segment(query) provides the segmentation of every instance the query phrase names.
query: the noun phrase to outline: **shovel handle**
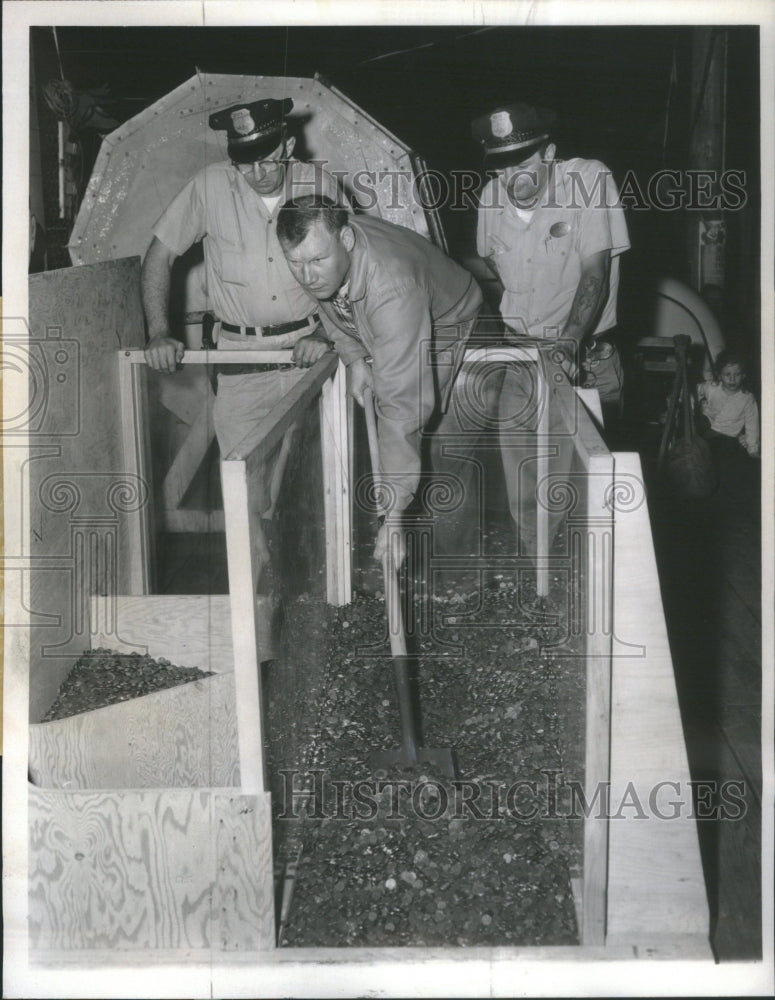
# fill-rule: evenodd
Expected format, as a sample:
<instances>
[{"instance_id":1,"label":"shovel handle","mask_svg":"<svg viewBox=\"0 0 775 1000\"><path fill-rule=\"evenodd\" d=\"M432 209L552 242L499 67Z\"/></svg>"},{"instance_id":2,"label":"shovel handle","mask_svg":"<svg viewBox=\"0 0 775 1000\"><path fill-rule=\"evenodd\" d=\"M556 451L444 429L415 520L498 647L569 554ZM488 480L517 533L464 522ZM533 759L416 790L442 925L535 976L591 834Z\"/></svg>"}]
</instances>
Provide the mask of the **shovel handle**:
<instances>
[{"instance_id":1,"label":"shovel handle","mask_svg":"<svg viewBox=\"0 0 775 1000\"><path fill-rule=\"evenodd\" d=\"M393 656L406 657L406 644L400 598L397 570L394 564L391 545L387 544L382 560L386 607L391 651ZM378 494L381 481L381 470L374 400L371 388L364 388L363 396L372 471ZM384 510L378 506L378 513L383 516Z\"/></svg>"}]
</instances>

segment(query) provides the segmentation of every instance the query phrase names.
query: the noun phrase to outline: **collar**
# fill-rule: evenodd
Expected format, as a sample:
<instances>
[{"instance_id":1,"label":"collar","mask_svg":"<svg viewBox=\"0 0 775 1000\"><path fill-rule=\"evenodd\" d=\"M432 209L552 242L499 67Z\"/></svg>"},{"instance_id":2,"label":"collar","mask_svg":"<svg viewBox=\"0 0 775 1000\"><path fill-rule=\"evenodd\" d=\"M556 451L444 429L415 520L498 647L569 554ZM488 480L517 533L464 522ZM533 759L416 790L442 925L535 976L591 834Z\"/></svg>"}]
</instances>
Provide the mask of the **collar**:
<instances>
[{"instance_id":1,"label":"collar","mask_svg":"<svg viewBox=\"0 0 775 1000\"><path fill-rule=\"evenodd\" d=\"M366 236L356 221L351 217L348 224L355 234L355 243L350 255L350 269L348 277L343 287L348 289L349 298L351 302L364 298L366 291L366 280L368 241Z\"/></svg>"}]
</instances>

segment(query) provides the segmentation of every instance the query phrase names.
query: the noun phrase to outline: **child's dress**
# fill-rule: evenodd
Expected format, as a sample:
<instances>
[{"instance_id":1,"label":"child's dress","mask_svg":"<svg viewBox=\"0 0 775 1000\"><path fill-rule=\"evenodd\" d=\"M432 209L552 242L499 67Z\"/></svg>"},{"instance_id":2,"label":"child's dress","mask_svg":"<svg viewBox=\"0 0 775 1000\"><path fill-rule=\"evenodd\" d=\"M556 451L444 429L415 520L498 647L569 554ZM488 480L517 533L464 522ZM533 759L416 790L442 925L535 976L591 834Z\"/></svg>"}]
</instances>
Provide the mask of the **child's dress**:
<instances>
[{"instance_id":1,"label":"child's dress","mask_svg":"<svg viewBox=\"0 0 775 1000\"><path fill-rule=\"evenodd\" d=\"M708 418L712 431L727 437L736 438L751 456L759 456L759 415L756 401L750 392L742 389L735 393L727 393L720 383L706 381L697 385L697 394L702 413Z\"/></svg>"}]
</instances>

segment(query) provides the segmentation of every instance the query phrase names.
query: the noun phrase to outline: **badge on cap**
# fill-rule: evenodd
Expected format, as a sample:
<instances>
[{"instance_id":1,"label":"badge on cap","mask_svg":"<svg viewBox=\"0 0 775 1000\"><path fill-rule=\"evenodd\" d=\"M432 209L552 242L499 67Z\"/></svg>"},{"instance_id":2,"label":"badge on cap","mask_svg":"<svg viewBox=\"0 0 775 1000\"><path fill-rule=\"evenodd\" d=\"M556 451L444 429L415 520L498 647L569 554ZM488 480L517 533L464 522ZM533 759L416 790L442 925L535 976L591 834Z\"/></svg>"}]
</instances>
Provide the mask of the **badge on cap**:
<instances>
[{"instance_id":1,"label":"badge on cap","mask_svg":"<svg viewBox=\"0 0 775 1000\"><path fill-rule=\"evenodd\" d=\"M247 135L256 130L255 122L247 108L241 108L231 112L231 117L234 130L241 135Z\"/></svg>"},{"instance_id":2,"label":"badge on cap","mask_svg":"<svg viewBox=\"0 0 775 1000\"><path fill-rule=\"evenodd\" d=\"M504 138L512 132L513 128L511 117L508 111L497 111L491 115L490 120L492 132L496 138Z\"/></svg>"}]
</instances>

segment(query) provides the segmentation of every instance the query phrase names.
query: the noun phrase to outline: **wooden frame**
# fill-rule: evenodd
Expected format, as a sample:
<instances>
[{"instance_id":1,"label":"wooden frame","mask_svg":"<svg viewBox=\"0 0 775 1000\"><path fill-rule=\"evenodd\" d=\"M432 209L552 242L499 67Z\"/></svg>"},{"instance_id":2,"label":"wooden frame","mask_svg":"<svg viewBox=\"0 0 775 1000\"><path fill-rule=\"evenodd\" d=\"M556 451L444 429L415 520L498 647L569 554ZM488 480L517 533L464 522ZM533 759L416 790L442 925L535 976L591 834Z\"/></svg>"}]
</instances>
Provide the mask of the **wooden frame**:
<instances>
[{"instance_id":1,"label":"wooden frame","mask_svg":"<svg viewBox=\"0 0 775 1000\"><path fill-rule=\"evenodd\" d=\"M636 456L609 454L592 420L566 380L549 380L544 409L557 407L580 462L585 541L581 555L588 584L584 645L586 684L585 794L590 802L598 785L606 787L612 796L623 793L630 773L652 783L667 776L681 788L684 805L691 807L689 777L662 613L646 504L623 501L642 480ZM266 801L259 670L262 627L254 598L256 574L249 544L252 531L250 496L262 480L264 461L302 412L319 398L326 492L327 561L329 565L327 596L332 604L349 599L349 482L351 430L342 369L328 356L308 370L278 408L223 461L231 597L230 604L241 794ZM621 958L688 957L709 961L708 915L694 821L665 827L656 838L652 827L629 821L612 828L608 818L585 817L580 947L572 949L497 948L477 950L488 966L540 956L579 961ZM238 965L259 962L265 971L297 967L306 974L325 965L398 960L411 966L432 968L437 961L461 958L457 950L399 949L296 949L285 952L244 952ZM542 519L540 550L548 560L548 524ZM127 611L119 598L118 634L124 637ZM138 397L137 383L124 376L133 401ZM652 735L659 726L667 731L665 741ZM99 952L101 962L110 966L112 959ZM201 952L212 968L214 954ZM218 960L233 970L229 955ZM130 372L138 362L127 353ZM191 363L206 363L203 351Z\"/></svg>"},{"instance_id":2,"label":"wooden frame","mask_svg":"<svg viewBox=\"0 0 775 1000\"><path fill-rule=\"evenodd\" d=\"M341 426L340 416L342 380L340 375L335 394L333 386L325 398L320 394L337 368L336 356L328 354L322 358L306 372L275 409L222 461L222 473L235 670L235 680L242 788L244 793L261 794L266 789L260 672L261 650L267 648L266 624L260 621L256 597L256 587L259 569L255 559L257 526L255 496L260 492L267 458L308 406L320 397L320 405L332 411L321 425L321 444L325 462L330 456L332 431ZM349 537L349 504L334 504L333 498L326 503L327 567L327 595L350 599L349 587L345 588L342 573L342 540ZM341 481L348 456L341 452L341 441L337 464L340 471L332 477Z\"/></svg>"}]
</instances>

